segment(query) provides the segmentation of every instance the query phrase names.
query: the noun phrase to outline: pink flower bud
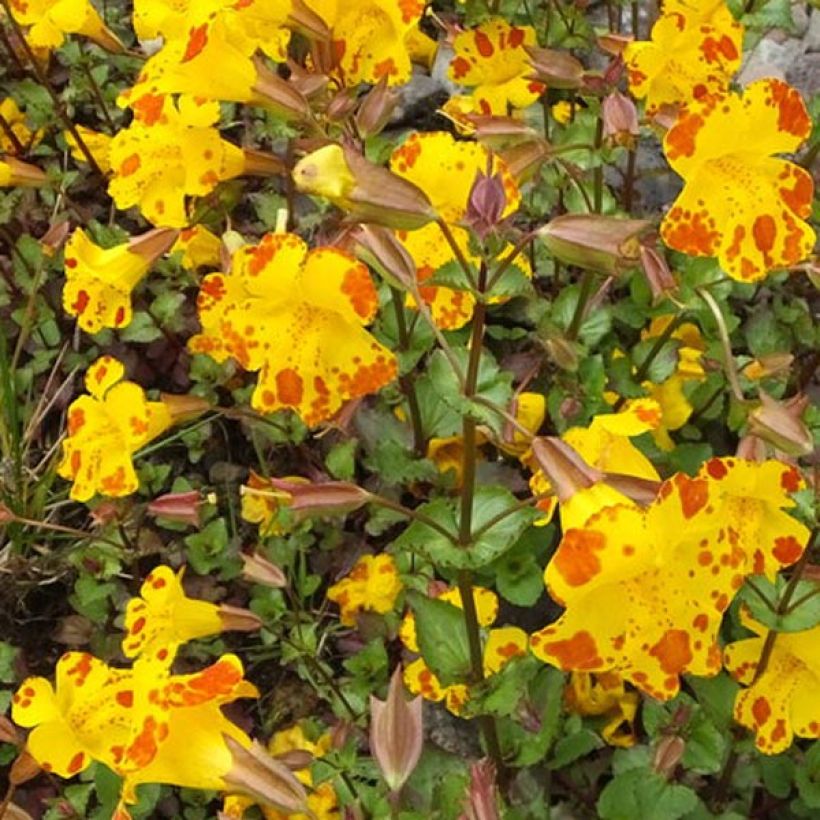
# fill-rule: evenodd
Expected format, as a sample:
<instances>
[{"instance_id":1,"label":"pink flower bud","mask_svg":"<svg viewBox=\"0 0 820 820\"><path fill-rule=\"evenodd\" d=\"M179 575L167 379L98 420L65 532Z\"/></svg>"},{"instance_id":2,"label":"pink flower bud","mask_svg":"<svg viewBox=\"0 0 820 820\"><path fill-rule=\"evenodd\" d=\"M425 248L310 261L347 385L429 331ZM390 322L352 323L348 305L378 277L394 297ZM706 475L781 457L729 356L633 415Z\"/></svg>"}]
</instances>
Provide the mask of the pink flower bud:
<instances>
[{"instance_id":1,"label":"pink flower bud","mask_svg":"<svg viewBox=\"0 0 820 820\"><path fill-rule=\"evenodd\" d=\"M500 820L501 816L498 807L495 766L490 759L485 758L472 764L470 770L470 779L463 812L458 820Z\"/></svg>"},{"instance_id":2,"label":"pink flower bud","mask_svg":"<svg viewBox=\"0 0 820 820\"><path fill-rule=\"evenodd\" d=\"M640 261L653 297L653 303L658 303L671 294L675 293L678 288L678 283L671 271L664 255L655 247L642 242L639 247Z\"/></svg>"},{"instance_id":3,"label":"pink flower bud","mask_svg":"<svg viewBox=\"0 0 820 820\"><path fill-rule=\"evenodd\" d=\"M369 266L385 278L388 283L402 290L414 290L416 275L416 266L407 251L391 230L375 225L360 225L354 236L357 248L357 255Z\"/></svg>"},{"instance_id":4,"label":"pink flower bud","mask_svg":"<svg viewBox=\"0 0 820 820\"><path fill-rule=\"evenodd\" d=\"M506 195L500 173L489 176L479 171L476 176L469 194L465 222L473 228L478 236L483 239L494 230L502 218L507 201Z\"/></svg>"},{"instance_id":5,"label":"pink flower bud","mask_svg":"<svg viewBox=\"0 0 820 820\"><path fill-rule=\"evenodd\" d=\"M422 717L422 699L419 695L408 702L405 697L400 665L391 677L386 702L371 696L370 701L371 712L370 743L371 752L392 792L398 792L416 767L421 755L423 744Z\"/></svg>"},{"instance_id":6,"label":"pink flower bud","mask_svg":"<svg viewBox=\"0 0 820 820\"><path fill-rule=\"evenodd\" d=\"M808 397L802 394L793 397L785 401L778 401L761 390L760 394L761 404L749 414L748 421L749 432L774 446L777 450L794 457L807 455L813 452L814 447L812 434L802 421L802 416L808 405Z\"/></svg>"},{"instance_id":7,"label":"pink flower bud","mask_svg":"<svg viewBox=\"0 0 820 820\"><path fill-rule=\"evenodd\" d=\"M285 479L270 478L270 483L273 489L288 494L288 507L296 513L319 515L327 513L347 513L359 508L370 501L371 494L362 488L352 483L340 481L308 482L301 482Z\"/></svg>"},{"instance_id":8,"label":"pink flower bud","mask_svg":"<svg viewBox=\"0 0 820 820\"><path fill-rule=\"evenodd\" d=\"M398 92L387 85L386 77L382 77L380 81L366 94L355 116L355 120L358 131L364 137L370 136L380 133L389 121L399 101Z\"/></svg>"},{"instance_id":9,"label":"pink flower bud","mask_svg":"<svg viewBox=\"0 0 820 820\"><path fill-rule=\"evenodd\" d=\"M653 757L652 766L653 770L665 778L670 779L673 775L684 753L686 744L684 740L678 735L669 735L662 738L655 749Z\"/></svg>"},{"instance_id":10,"label":"pink flower bud","mask_svg":"<svg viewBox=\"0 0 820 820\"><path fill-rule=\"evenodd\" d=\"M614 91L603 100L601 113L603 122L603 136L609 145L618 145L632 149L635 148L640 131L638 121L637 109L633 101L618 91Z\"/></svg>"},{"instance_id":11,"label":"pink flower bud","mask_svg":"<svg viewBox=\"0 0 820 820\"><path fill-rule=\"evenodd\" d=\"M164 494L150 502L147 507L147 512L152 515L187 524L197 528L201 528L201 506L205 503L200 491L190 491L188 492Z\"/></svg>"},{"instance_id":12,"label":"pink flower bud","mask_svg":"<svg viewBox=\"0 0 820 820\"><path fill-rule=\"evenodd\" d=\"M258 553L244 554L240 556L243 562L242 576L245 580L274 588L284 588L287 584L287 579L281 568L266 559Z\"/></svg>"},{"instance_id":13,"label":"pink flower bud","mask_svg":"<svg viewBox=\"0 0 820 820\"><path fill-rule=\"evenodd\" d=\"M581 87L585 70L582 64L574 57L567 52L544 48L530 47L524 47L529 56L533 71L532 77L546 84L552 89L576 89Z\"/></svg>"}]
</instances>

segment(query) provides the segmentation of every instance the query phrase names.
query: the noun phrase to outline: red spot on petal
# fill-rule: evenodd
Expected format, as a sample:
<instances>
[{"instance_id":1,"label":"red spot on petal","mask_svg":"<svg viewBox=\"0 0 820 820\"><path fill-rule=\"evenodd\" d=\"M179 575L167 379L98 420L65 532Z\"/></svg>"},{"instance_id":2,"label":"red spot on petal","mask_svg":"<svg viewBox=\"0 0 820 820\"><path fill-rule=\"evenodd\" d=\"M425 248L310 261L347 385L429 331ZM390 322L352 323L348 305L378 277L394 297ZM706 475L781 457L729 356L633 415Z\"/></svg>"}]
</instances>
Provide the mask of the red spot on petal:
<instances>
[{"instance_id":1,"label":"red spot on petal","mask_svg":"<svg viewBox=\"0 0 820 820\"><path fill-rule=\"evenodd\" d=\"M689 519L696 515L707 504L709 495L708 486L708 482L704 479L692 479L680 473L675 479L678 488L681 504L682 513L685 519Z\"/></svg>"},{"instance_id":2,"label":"red spot on petal","mask_svg":"<svg viewBox=\"0 0 820 820\"><path fill-rule=\"evenodd\" d=\"M196 27L191 28L187 46L181 62L186 62L191 60L201 53L208 41L208 25L206 23Z\"/></svg>"},{"instance_id":3,"label":"red spot on petal","mask_svg":"<svg viewBox=\"0 0 820 820\"><path fill-rule=\"evenodd\" d=\"M764 255L769 253L773 248L775 243L777 230L775 221L770 215L764 214L755 219L752 230L755 244Z\"/></svg>"},{"instance_id":4,"label":"red spot on petal","mask_svg":"<svg viewBox=\"0 0 820 820\"><path fill-rule=\"evenodd\" d=\"M303 395L303 380L296 371L290 368L286 368L276 374L275 381L280 401L286 404L297 405L301 402Z\"/></svg>"},{"instance_id":5,"label":"red spot on petal","mask_svg":"<svg viewBox=\"0 0 820 820\"><path fill-rule=\"evenodd\" d=\"M488 36L484 32L476 31L475 34L475 42L477 50L482 57L488 58L492 56L495 50Z\"/></svg>"},{"instance_id":6,"label":"red spot on petal","mask_svg":"<svg viewBox=\"0 0 820 820\"><path fill-rule=\"evenodd\" d=\"M599 557L595 554L602 551L607 543L603 534L594 530L578 529L569 529L565 535L553 560L556 568L569 586L581 586L601 572L601 563Z\"/></svg>"},{"instance_id":7,"label":"red spot on petal","mask_svg":"<svg viewBox=\"0 0 820 820\"><path fill-rule=\"evenodd\" d=\"M85 756L83 752L79 752L74 755L68 764L67 768L67 772L72 775L78 773L83 768L85 761Z\"/></svg>"},{"instance_id":8,"label":"red spot on petal","mask_svg":"<svg viewBox=\"0 0 820 820\"><path fill-rule=\"evenodd\" d=\"M781 564L790 565L799 559L803 552L803 547L794 536L776 537L773 552L774 556Z\"/></svg>"},{"instance_id":9,"label":"red spot on petal","mask_svg":"<svg viewBox=\"0 0 820 820\"><path fill-rule=\"evenodd\" d=\"M600 668L603 664L603 660L599 655L595 640L588 631L579 631L572 638L560 641L545 643L544 650L555 658L562 669L589 670Z\"/></svg>"},{"instance_id":10,"label":"red spot on petal","mask_svg":"<svg viewBox=\"0 0 820 820\"><path fill-rule=\"evenodd\" d=\"M766 723L771 714L771 709L768 701L762 697L758 697L754 702L751 709L753 716L758 727Z\"/></svg>"},{"instance_id":11,"label":"red spot on petal","mask_svg":"<svg viewBox=\"0 0 820 820\"><path fill-rule=\"evenodd\" d=\"M677 674L685 670L693 658L689 642L689 635L685 630L667 630L659 641L650 649L650 655L657 658L663 671L669 674Z\"/></svg>"},{"instance_id":12,"label":"red spot on petal","mask_svg":"<svg viewBox=\"0 0 820 820\"><path fill-rule=\"evenodd\" d=\"M719 480L725 477L728 473L728 469L721 459L714 458L707 461L706 468L708 473L714 480Z\"/></svg>"}]
</instances>

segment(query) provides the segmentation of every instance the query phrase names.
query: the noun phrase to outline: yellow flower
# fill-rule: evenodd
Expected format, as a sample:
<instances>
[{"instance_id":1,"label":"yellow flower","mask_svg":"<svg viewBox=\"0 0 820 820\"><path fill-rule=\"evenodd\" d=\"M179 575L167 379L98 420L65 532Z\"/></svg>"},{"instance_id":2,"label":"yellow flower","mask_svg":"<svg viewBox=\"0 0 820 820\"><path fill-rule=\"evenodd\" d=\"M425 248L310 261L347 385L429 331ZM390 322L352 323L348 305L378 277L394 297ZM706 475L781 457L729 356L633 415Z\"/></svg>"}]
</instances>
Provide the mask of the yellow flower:
<instances>
[{"instance_id":1,"label":"yellow flower","mask_svg":"<svg viewBox=\"0 0 820 820\"><path fill-rule=\"evenodd\" d=\"M572 672L564 694L564 701L568 711L585 716L604 716L606 721L601 728L601 737L610 745L625 748L633 746L636 740L634 722L641 696L637 692L625 690L624 682L616 673L606 673L594 674L586 672Z\"/></svg>"},{"instance_id":2,"label":"yellow flower","mask_svg":"<svg viewBox=\"0 0 820 820\"><path fill-rule=\"evenodd\" d=\"M218 130L212 126L219 120L219 104L197 101L185 95L176 104L167 96L150 121L135 119L128 128L121 130L113 139L110 146L110 161L113 175L109 183L109 192L119 209L123 210L136 205L152 224L172 227L184 227L189 221L185 206L185 196L205 196L213 191L219 182L242 174L245 169L243 150L220 138Z\"/></svg>"},{"instance_id":3,"label":"yellow flower","mask_svg":"<svg viewBox=\"0 0 820 820\"><path fill-rule=\"evenodd\" d=\"M171 247L177 236L177 231L162 229L155 230L134 238L129 242L104 249L94 243L83 230L77 228L66 244L64 260L66 281L63 292L63 307L68 314L77 317L79 326L88 333L96 333L105 328L122 328L130 324L132 317L131 292L148 272L154 262Z\"/></svg>"},{"instance_id":4,"label":"yellow flower","mask_svg":"<svg viewBox=\"0 0 820 820\"><path fill-rule=\"evenodd\" d=\"M10 5L13 16L21 25L27 27L26 38L32 47L47 49L59 48L63 43L66 34L79 34L87 37L106 49L115 53L125 51L124 46L111 30L107 28L96 10L89 0L10 0Z\"/></svg>"},{"instance_id":5,"label":"yellow flower","mask_svg":"<svg viewBox=\"0 0 820 820\"><path fill-rule=\"evenodd\" d=\"M462 436L456 435L445 437L434 437L430 439L427 446L426 457L431 460L442 475L452 471L455 477L454 486L460 489L463 479L463 471L464 449ZM483 438L478 443L483 443Z\"/></svg>"},{"instance_id":6,"label":"yellow flower","mask_svg":"<svg viewBox=\"0 0 820 820\"><path fill-rule=\"evenodd\" d=\"M529 78L533 71L525 46L537 46L535 31L531 26L514 26L500 18L491 18L474 29L466 30L455 35L452 45L455 54L448 71L450 79L459 84L474 88L472 94L482 115L507 115L509 108L525 108L534 103L545 89L542 84Z\"/></svg>"},{"instance_id":7,"label":"yellow flower","mask_svg":"<svg viewBox=\"0 0 820 820\"><path fill-rule=\"evenodd\" d=\"M284 491L275 489L269 480L251 471L247 484L240 487L241 499L241 516L243 520L258 525L260 536L282 535L287 529L278 521L278 514L281 507L288 505L289 495ZM299 477L286 477L290 481L308 481Z\"/></svg>"},{"instance_id":8,"label":"yellow flower","mask_svg":"<svg viewBox=\"0 0 820 820\"><path fill-rule=\"evenodd\" d=\"M219 267L221 260L222 243L221 239L205 227L201 225L195 225L181 231L175 244L171 249L172 253L178 251L182 252L181 264L186 270L195 271L202 267Z\"/></svg>"},{"instance_id":9,"label":"yellow flower","mask_svg":"<svg viewBox=\"0 0 820 820\"><path fill-rule=\"evenodd\" d=\"M672 248L694 256L716 256L724 272L738 281L752 282L764 278L769 270L795 265L811 253L815 240L815 231L803 221L810 216L814 185L810 173L791 162L771 156L777 153L794 153L810 133L812 124L799 93L781 80L765 79L747 85L742 96L733 94L683 115L664 137L664 150L672 168L684 178L684 188L661 223L662 239Z\"/></svg>"},{"instance_id":10,"label":"yellow flower","mask_svg":"<svg viewBox=\"0 0 820 820\"><path fill-rule=\"evenodd\" d=\"M110 152L112 137L104 133L95 131L77 124L75 128L81 139L102 172L107 174L111 171ZM86 163L87 159L71 132L66 130L63 135L74 160L80 163Z\"/></svg>"},{"instance_id":11,"label":"yellow flower","mask_svg":"<svg viewBox=\"0 0 820 820\"><path fill-rule=\"evenodd\" d=\"M462 684L443 686L421 657L404 666L403 679L409 691L433 702L445 701L446 708L455 714L460 714L469 699L469 688ZM498 672L515 657L527 654L527 634L519 627L502 627L488 631L483 651L484 676L489 676ZM481 587L473 587L473 594L479 626L488 627L496 620L498 609L498 598L492 591ZM406 648L413 652L419 652L416 631L415 618L412 612L407 612L400 627L399 636ZM457 588L451 588L435 596L439 599L463 609L461 594Z\"/></svg>"},{"instance_id":12,"label":"yellow flower","mask_svg":"<svg viewBox=\"0 0 820 820\"><path fill-rule=\"evenodd\" d=\"M560 124L565 125L571 121L573 109L572 104L566 100L560 100L552 105L550 108L551 113L554 119Z\"/></svg>"},{"instance_id":13,"label":"yellow flower","mask_svg":"<svg viewBox=\"0 0 820 820\"><path fill-rule=\"evenodd\" d=\"M341 624L353 627L356 623L356 616L363 611L384 614L392 610L396 599L403 588L393 557L385 553L376 556L368 555L362 556L346 576L327 590L327 598L339 606Z\"/></svg>"},{"instance_id":14,"label":"yellow flower","mask_svg":"<svg viewBox=\"0 0 820 820\"><path fill-rule=\"evenodd\" d=\"M378 305L377 293L366 268L346 253L329 246L310 250L300 237L289 234L266 234L257 246L245 246L234 253L230 274L216 273L204 277L198 299L199 315L204 331L190 340L189 347L193 352L205 353L220 362L232 355L244 369L261 372L252 400L253 407L266 414L282 408L293 408L309 426L331 417L345 401L376 391L395 377L396 369L395 357L362 327L374 318Z\"/></svg>"},{"instance_id":15,"label":"yellow flower","mask_svg":"<svg viewBox=\"0 0 820 820\"><path fill-rule=\"evenodd\" d=\"M776 461L759 463L713 458L692 478L680 473L664 483L657 499L645 510L624 504L604 509L580 527L567 529L544 575L551 596L567 608L559 620L531 636L531 649L538 658L567 671L615 672L654 698L665 700L678 694L681 673L712 677L721 667L721 654L717 639L723 613L749 573L772 575L800 558L809 531L782 509L794 505L788 494L801 486L796 470Z\"/></svg>"},{"instance_id":16,"label":"yellow flower","mask_svg":"<svg viewBox=\"0 0 820 820\"><path fill-rule=\"evenodd\" d=\"M653 465L629 439L656 429L660 423L660 406L652 399L639 399L628 402L620 412L596 415L588 427L572 427L563 434L562 439L574 449L588 465L604 472L620 474L650 481L659 481L659 476ZM600 482L579 491L561 505L561 521L564 528L580 526L592 515L604 507L615 504L630 504L629 499L607 484ZM530 479L530 488L535 496L552 492L552 487L543 470L536 467ZM537 507L544 515L535 524L542 526L549 523L558 503L554 495L537 502Z\"/></svg>"},{"instance_id":17,"label":"yellow flower","mask_svg":"<svg viewBox=\"0 0 820 820\"><path fill-rule=\"evenodd\" d=\"M744 29L722 2L697 3L665 2L664 12L653 26L650 41L638 41L628 44L624 53L630 88L635 97L646 98L646 112L652 116L664 107L679 107L685 109L694 101L703 101L712 96L725 94L732 77L740 65Z\"/></svg>"},{"instance_id":18,"label":"yellow flower","mask_svg":"<svg viewBox=\"0 0 820 820\"><path fill-rule=\"evenodd\" d=\"M217 634L228 626L222 617L220 607L210 602L192 599L187 597L182 586L184 568L175 573L169 566L157 566L146 578L140 590L140 597L132 598L128 603L125 615L125 629L127 634L122 643L122 650L127 658L144 657L170 667L180 645L192 639Z\"/></svg>"},{"instance_id":19,"label":"yellow flower","mask_svg":"<svg viewBox=\"0 0 820 820\"><path fill-rule=\"evenodd\" d=\"M817 696L820 686L820 626L800 632L781 632L777 634L765 671L757 678L756 672L767 633L767 629L742 613L743 623L757 636L729 644L725 649L725 666L740 683L747 685L736 696L734 711L735 720L756 734L756 747L765 754L778 754L790 748L794 736L809 738L820 738L820 701Z\"/></svg>"},{"instance_id":20,"label":"yellow flower","mask_svg":"<svg viewBox=\"0 0 820 820\"><path fill-rule=\"evenodd\" d=\"M446 222L451 224L459 222L466 214L469 195L478 172L486 173L491 163L490 175L500 174L507 200L503 215L508 216L517 210L521 196L515 181L503 161L496 155L491 155L488 149L479 143L468 141L457 141L451 134L444 132L413 132L404 143L393 151L390 161L390 167L393 172L413 183L426 194L438 215Z\"/></svg>"},{"instance_id":21,"label":"yellow flower","mask_svg":"<svg viewBox=\"0 0 820 820\"><path fill-rule=\"evenodd\" d=\"M142 388L130 381L123 381L124 369L122 364L110 356L103 356L91 365L86 375L85 383L90 395L84 395L75 400L68 409L68 434L63 443L63 456L58 468L58 475L74 482L69 497L79 501L87 501L96 493L115 497L124 496L136 491L139 483L131 459L132 454L166 430L172 423L171 414L163 402L148 401Z\"/></svg>"},{"instance_id":22,"label":"yellow flower","mask_svg":"<svg viewBox=\"0 0 820 820\"><path fill-rule=\"evenodd\" d=\"M390 86L410 81L412 66L406 36L416 29L426 6L423 0L362 0L352 3L335 0L306 0L306 5L323 19L331 30L333 48L337 61L335 71L345 85L354 86L360 83L376 83L384 76Z\"/></svg>"},{"instance_id":23,"label":"yellow flower","mask_svg":"<svg viewBox=\"0 0 820 820\"><path fill-rule=\"evenodd\" d=\"M26 115L20 110L14 98L8 97L0 101L0 115L6 122L19 143L28 150L37 145L42 137L44 130L32 131L27 125ZM4 129L0 129L0 153L17 154L16 147Z\"/></svg>"}]
</instances>

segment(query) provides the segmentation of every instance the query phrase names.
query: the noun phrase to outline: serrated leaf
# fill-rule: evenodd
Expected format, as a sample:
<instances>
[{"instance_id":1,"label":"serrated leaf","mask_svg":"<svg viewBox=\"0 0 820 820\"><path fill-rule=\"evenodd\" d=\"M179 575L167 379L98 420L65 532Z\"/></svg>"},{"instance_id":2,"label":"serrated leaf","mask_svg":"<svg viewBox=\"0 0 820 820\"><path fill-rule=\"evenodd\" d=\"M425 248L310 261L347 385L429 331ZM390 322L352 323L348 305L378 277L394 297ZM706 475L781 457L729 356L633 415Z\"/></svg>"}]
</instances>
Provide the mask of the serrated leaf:
<instances>
[{"instance_id":1,"label":"serrated leaf","mask_svg":"<svg viewBox=\"0 0 820 820\"><path fill-rule=\"evenodd\" d=\"M751 576L738 595L748 607L754 619L770 629L780 632L797 632L810 629L820 624L820 585L810 581L800 581L796 586L790 602L789 611L783 614L778 614L778 604L786 585L785 580L779 576L774 584L763 576Z\"/></svg>"},{"instance_id":2,"label":"serrated leaf","mask_svg":"<svg viewBox=\"0 0 820 820\"><path fill-rule=\"evenodd\" d=\"M325 458L325 463L331 475L336 479L345 481L349 481L353 479L355 472L355 456L358 443L357 439L348 439L333 446Z\"/></svg>"},{"instance_id":3,"label":"serrated leaf","mask_svg":"<svg viewBox=\"0 0 820 820\"><path fill-rule=\"evenodd\" d=\"M551 759L547 765L551 770L558 770L564 767L604 745L602 741L594 731L585 728L561 738L555 745Z\"/></svg>"},{"instance_id":4,"label":"serrated leaf","mask_svg":"<svg viewBox=\"0 0 820 820\"><path fill-rule=\"evenodd\" d=\"M462 610L445 601L430 598L419 593L412 591L407 595L409 604L414 613L418 645L423 659L444 686L464 681L470 673L470 659L468 638Z\"/></svg>"},{"instance_id":5,"label":"serrated leaf","mask_svg":"<svg viewBox=\"0 0 820 820\"><path fill-rule=\"evenodd\" d=\"M676 820L694 809L698 802L695 792L686 786L670 783L653 771L642 768L634 768L616 776L603 790L596 804L599 816L603 820Z\"/></svg>"}]
</instances>

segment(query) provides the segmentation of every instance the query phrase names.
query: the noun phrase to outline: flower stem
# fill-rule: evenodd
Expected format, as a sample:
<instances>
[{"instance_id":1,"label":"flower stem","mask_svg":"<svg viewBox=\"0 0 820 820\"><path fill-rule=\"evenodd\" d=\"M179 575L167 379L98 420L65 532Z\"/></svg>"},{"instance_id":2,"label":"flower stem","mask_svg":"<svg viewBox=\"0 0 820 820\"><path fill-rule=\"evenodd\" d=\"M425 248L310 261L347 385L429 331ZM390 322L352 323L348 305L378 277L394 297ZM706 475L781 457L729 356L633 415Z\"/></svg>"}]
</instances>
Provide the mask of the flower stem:
<instances>
[{"instance_id":1,"label":"flower stem","mask_svg":"<svg viewBox=\"0 0 820 820\"><path fill-rule=\"evenodd\" d=\"M581 283L581 287L576 308L569 327L567 331L567 338L572 341L576 340L585 316L587 305L592 295L595 278L595 272L588 270L584 272Z\"/></svg>"},{"instance_id":2,"label":"flower stem","mask_svg":"<svg viewBox=\"0 0 820 820\"><path fill-rule=\"evenodd\" d=\"M489 293L509 267L520 254L535 239L537 232L531 231L524 234L511 251L500 263L487 284L486 289Z\"/></svg>"},{"instance_id":3,"label":"flower stem","mask_svg":"<svg viewBox=\"0 0 820 820\"><path fill-rule=\"evenodd\" d=\"M434 530L455 545L460 543L458 537L434 520L418 510L406 507L398 502L393 501L383 496L371 494L369 502L378 506L391 510Z\"/></svg>"},{"instance_id":4,"label":"flower stem","mask_svg":"<svg viewBox=\"0 0 820 820\"><path fill-rule=\"evenodd\" d=\"M424 456L425 446L420 407L413 378L409 373L399 376L399 385L407 401L413 436L413 450L419 456ZM410 335L408 331L404 307L404 294L396 288L391 288L391 294L396 320L400 352L407 352L410 348Z\"/></svg>"},{"instance_id":5,"label":"flower stem","mask_svg":"<svg viewBox=\"0 0 820 820\"><path fill-rule=\"evenodd\" d=\"M706 303L713 315L717 325L724 356L724 365L725 373L735 399L742 404L748 403L743 394L735 361L733 356L731 342L723 314L712 294L706 288L697 288L697 293Z\"/></svg>"},{"instance_id":6,"label":"flower stem","mask_svg":"<svg viewBox=\"0 0 820 820\"><path fill-rule=\"evenodd\" d=\"M438 219L437 223L446 241L462 268L467 278L468 282L475 287L476 285L472 270L462 250L456 241L449 225L442 219Z\"/></svg>"}]
</instances>

